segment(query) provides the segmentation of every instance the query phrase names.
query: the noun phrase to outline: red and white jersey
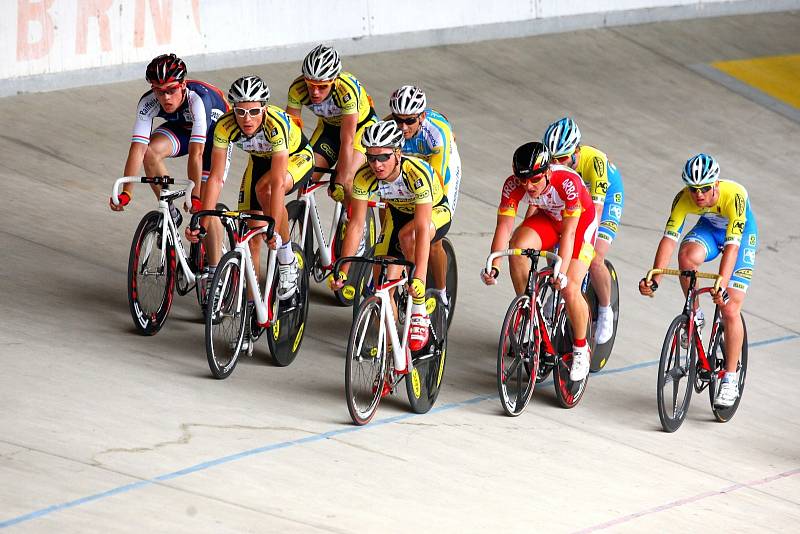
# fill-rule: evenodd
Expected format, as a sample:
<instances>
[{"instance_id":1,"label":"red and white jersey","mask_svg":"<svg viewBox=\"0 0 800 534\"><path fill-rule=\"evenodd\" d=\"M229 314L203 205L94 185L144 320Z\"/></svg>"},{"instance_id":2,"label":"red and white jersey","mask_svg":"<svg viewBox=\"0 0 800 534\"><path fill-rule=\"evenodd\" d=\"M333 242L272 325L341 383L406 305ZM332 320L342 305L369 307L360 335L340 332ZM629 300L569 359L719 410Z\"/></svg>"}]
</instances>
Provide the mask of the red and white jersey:
<instances>
[{"instance_id":1,"label":"red and white jersey","mask_svg":"<svg viewBox=\"0 0 800 534\"><path fill-rule=\"evenodd\" d=\"M562 165L551 165L552 172L549 183L544 190L538 197L534 197L529 194L524 184L513 175L508 177L503 186L500 205L498 209L498 215L515 216L520 205L524 202L532 205L555 221L561 222L564 217L578 217L586 210L594 210L591 196L579 174L570 168Z\"/></svg>"}]
</instances>

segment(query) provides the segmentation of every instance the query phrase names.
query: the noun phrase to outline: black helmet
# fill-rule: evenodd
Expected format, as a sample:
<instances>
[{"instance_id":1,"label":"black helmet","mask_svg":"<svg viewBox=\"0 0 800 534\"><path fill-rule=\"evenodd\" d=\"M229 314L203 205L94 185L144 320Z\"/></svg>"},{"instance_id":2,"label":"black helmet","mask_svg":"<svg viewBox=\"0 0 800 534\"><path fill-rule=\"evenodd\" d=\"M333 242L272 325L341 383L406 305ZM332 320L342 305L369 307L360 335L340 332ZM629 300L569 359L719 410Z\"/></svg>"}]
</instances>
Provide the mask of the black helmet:
<instances>
[{"instance_id":1,"label":"black helmet","mask_svg":"<svg viewBox=\"0 0 800 534\"><path fill-rule=\"evenodd\" d=\"M153 59L146 68L146 79L150 84L163 85L183 81L186 76L186 66L184 62L174 54L163 54Z\"/></svg>"},{"instance_id":2,"label":"black helmet","mask_svg":"<svg viewBox=\"0 0 800 534\"><path fill-rule=\"evenodd\" d=\"M517 148L513 155L512 166L514 175L520 179L527 180L544 172L549 168L550 156L549 150L540 142L528 142Z\"/></svg>"}]
</instances>

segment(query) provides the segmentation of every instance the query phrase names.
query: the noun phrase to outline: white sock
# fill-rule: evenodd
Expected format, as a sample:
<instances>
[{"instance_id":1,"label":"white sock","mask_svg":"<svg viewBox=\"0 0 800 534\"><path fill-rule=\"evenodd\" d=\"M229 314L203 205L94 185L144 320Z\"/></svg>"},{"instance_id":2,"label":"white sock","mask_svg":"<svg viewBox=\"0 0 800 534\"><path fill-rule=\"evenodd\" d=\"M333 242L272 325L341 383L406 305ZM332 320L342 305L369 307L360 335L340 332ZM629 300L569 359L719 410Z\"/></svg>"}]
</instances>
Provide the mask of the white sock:
<instances>
[{"instance_id":1,"label":"white sock","mask_svg":"<svg viewBox=\"0 0 800 534\"><path fill-rule=\"evenodd\" d=\"M278 262L285 265L290 264L294 261L295 258L291 246L291 242L287 242L282 244L277 251L277 256Z\"/></svg>"},{"instance_id":2,"label":"white sock","mask_svg":"<svg viewBox=\"0 0 800 534\"><path fill-rule=\"evenodd\" d=\"M598 306L598 316L603 316L607 314L612 314L613 316L613 310L611 306L610 305L608 306Z\"/></svg>"},{"instance_id":3,"label":"white sock","mask_svg":"<svg viewBox=\"0 0 800 534\"><path fill-rule=\"evenodd\" d=\"M699 322L704 322L705 319L704 314L702 309L698 308L696 311L695 318L696 318L696 322L701 323Z\"/></svg>"},{"instance_id":4,"label":"white sock","mask_svg":"<svg viewBox=\"0 0 800 534\"><path fill-rule=\"evenodd\" d=\"M729 372L725 374L723 381L726 382L731 382L738 383L738 372Z\"/></svg>"},{"instance_id":5,"label":"white sock","mask_svg":"<svg viewBox=\"0 0 800 534\"><path fill-rule=\"evenodd\" d=\"M427 314L426 307L424 303L422 304L412 304L412 308L411 311L412 315L417 314L423 315L423 316Z\"/></svg>"},{"instance_id":6,"label":"white sock","mask_svg":"<svg viewBox=\"0 0 800 534\"><path fill-rule=\"evenodd\" d=\"M445 306L447 306L449 302L447 297L446 288L445 289L437 290L442 302Z\"/></svg>"}]
</instances>

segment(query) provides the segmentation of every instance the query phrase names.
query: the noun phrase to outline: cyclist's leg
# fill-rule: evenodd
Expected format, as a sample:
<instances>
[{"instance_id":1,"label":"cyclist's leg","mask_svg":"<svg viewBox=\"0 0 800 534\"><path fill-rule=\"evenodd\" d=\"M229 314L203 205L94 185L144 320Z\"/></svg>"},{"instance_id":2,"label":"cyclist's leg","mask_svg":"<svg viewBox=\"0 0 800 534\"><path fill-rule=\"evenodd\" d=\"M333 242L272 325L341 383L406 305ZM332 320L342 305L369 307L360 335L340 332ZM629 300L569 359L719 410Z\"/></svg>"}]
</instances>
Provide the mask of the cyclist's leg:
<instances>
[{"instance_id":1,"label":"cyclist's leg","mask_svg":"<svg viewBox=\"0 0 800 534\"><path fill-rule=\"evenodd\" d=\"M318 167L327 168L332 168L336 163L338 159L339 145L338 130L335 130L320 119L318 122L309 142L312 148L314 155L314 165ZM323 174L319 172L315 172L312 177L315 182L320 180Z\"/></svg>"},{"instance_id":2,"label":"cyclist's leg","mask_svg":"<svg viewBox=\"0 0 800 534\"><path fill-rule=\"evenodd\" d=\"M208 263L207 267L212 271L215 269L221 258L222 252L222 243L224 236L222 221L215 217L209 220L207 231L207 235L204 241ZM211 169L211 153L213 149L213 130L212 135L208 137L208 141L204 150L202 180L204 188ZM225 165L224 172L222 176L223 188L226 180L231 158L231 151L234 145L229 145Z\"/></svg>"},{"instance_id":3,"label":"cyclist's leg","mask_svg":"<svg viewBox=\"0 0 800 534\"><path fill-rule=\"evenodd\" d=\"M736 372L737 366L741 353L744 335L740 312L750 283L755 265L755 256L758 245L758 235L756 225L748 221L745 227L733 272L728 284L727 288L730 299L728 303L720 309L725 330L726 372Z\"/></svg>"},{"instance_id":4,"label":"cyclist's leg","mask_svg":"<svg viewBox=\"0 0 800 534\"><path fill-rule=\"evenodd\" d=\"M524 221L513 233L509 243L511 248L530 248L540 250L549 250L558 243L558 235L552 223L548 217L540 213L536 213ZM530 266L530 260L523 256L509 256L509 264L512 281L516 294L520 295L525 292Z\"/></svg>"},{"instance_id":5,"label":"cyclist's leg","mask_svg":"<svg viewBox=\"0 0 800 534\"><path fill-rule=\"evenodd\" d=\"M593 243L597 228L597 224L594 214L590 211L586 211L580 218L575 234L572 257L566 273L568 280L567 286L561 290L561 294L565 302L568 316L572 326L576 346L582 346L581 341L585 341L587 333L586 328L589 315L588 305L581 292L582 282L588 270L594 255Z\"/></svg>"},{"instance_id":6,"label":"cyclist's leg","mask_svg":"<svg viewBox=\"0 0 800 534\"><path fill-rule=\"evenodd\" d=\"M189 132L183 128L167 122L155 129L152 133L148 147L143 160L144 169L147 176L163 176L169 174L164 162L165 158L179 157L188 154ZM152 185L151 187L158 199L160 192L160 186Z\"/></svg>"},{"instance_id":7,"label":"cyclist's leg","mask_svg":"<svg viewBox=\"0 0 800 534\"><path fill-rule=\"evenodd\" d=\"M441 240L446 234L450 227L451 217L450 211L446 204L440 204L432 208L430 225L431 245L429 256L429 261L435 250L437 248L444 254L441 244ZM415 258L416 236L413 217L402 225L398 233L398 237L400 249L405 258ZM444 289L444 284L440 287L435 287L438 289Z\"/></svg>"},{"instance_id":8,"label":"cyclist's leg","mask_svg":"<svg viewBox=\"0 0 800 534\"><path fill-rule=\"evenodd\" d=\"M240 189L239 196L238 210L245 212L258 214L262 214L262 207L258 200L256 193L256 186L262 176L269 171L271 162L268 158L255 157L250 155L246 169L244 173ZM257 279L260 274L260 255L262 239L254 238L249 241L249 245L252 257L252 261ZM260 227L265 225L266 223L259 221L248 221L248 225L251 229ZM252 292L248 296L251 300L255 297Z\"/></svg>"},{"instance_id":9,"label":"cyclist's leg","mask_svg":"<svg viewBox=\"0 0 800 534\"><path fill-rule=\"evenodd\" d=\"M701 217L691 231L687 233L680 245L678 256L678 261L679 269L684 270L699 270L701 266L704 262L713 260L719 254L721 243L716 234L720 233L705 218ZM685 296L688 289L689 280L684 277L680 277L680 283ZM722 232L724 240L724 229Z\"/></svg>"},{"instance_id":10,"label":"cyclist's leg","mask_svg":"<svg viewBox=\"0 0 800 534\"><path fill-rule=\"evenodd\" d=\"M608 163L608 175L609 185L606 196L595 242L595 256L590 266L592 284L598 299L598 306L606 307L610 306L611 292L611 280L610 275L605 265L605 257L618 230L621 219L624 203L624 192L621 178L614 164Z\"/></svg>"},{"instance_id":11,"label":"cyclist's leg","mask_svg":"<svg viewBox=\"0 0 800 534\"><path fill-rule=\"evenodd\" d=\"M362 121L356 126L356 130L353 141L352 154L350 160L350 168L347 174L350 178L349 182L344 184L345 194L345 205L349 205L349 201L352 190L352 179L360 167L366 163L366 151L362 143L363 134L366 129L377 121L377 117L374 115ZM345 168L340 170L344 172Z\"/></svg>"}]
</instances>

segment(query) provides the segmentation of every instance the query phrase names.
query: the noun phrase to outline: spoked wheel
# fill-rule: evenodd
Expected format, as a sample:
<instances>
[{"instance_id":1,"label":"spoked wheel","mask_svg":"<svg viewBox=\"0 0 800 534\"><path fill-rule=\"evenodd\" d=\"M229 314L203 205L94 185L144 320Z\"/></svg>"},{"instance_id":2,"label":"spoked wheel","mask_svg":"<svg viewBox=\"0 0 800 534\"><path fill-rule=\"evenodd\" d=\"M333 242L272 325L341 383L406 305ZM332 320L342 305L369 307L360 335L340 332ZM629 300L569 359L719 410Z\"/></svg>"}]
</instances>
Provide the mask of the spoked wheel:
<instances>
[{"instance_id":1,"label":"spoked wheel","mask_svg":"<svg viewBox=\"0 0 800 534\"><path fill-rule=\"evenodd\" d=\"M605 343L601 345L596 345L592 338L592 359L590 369L591 372L596 372L602 369L607 363L612 351L617 331L619 316L619 280L615 269L612 263L606 258L605 265L610 274L611 284L611 290L610 303L613 313L613 332L611 338ZM597 321L598 307L597 298L593 287L590 282L586 294L586 298L588 302L593 321Z\"/></svg>"},{"instance_id":2,"label":"spoked wheel","mask_svg":"<svg viewBox=\"0 0 800 534\"><path fill-rule=\"evenodd\" d=\"M356 255L364 257L371 257L373 253L377 234L376 222L373 209L368 208L366 214L364 233L364 247ZM342 256L342 246L344 239L347 224L342 216L339 220L334 239L333 246L333 258L339 258ZM334 293L337 302L343 306L353 306L355 301L355 293L353 286L349 285Z\"/></svg>"},{"instance_id":3,"label":"spoked wheel","mask_svg":"<svg viewBox=\"0 0 800 534\"><path fill-rule=\"evenodd\" d=\"M420 354L412 354L412 361L413 369L406 377L406 390L412 410L416 413L427 413L433 407L440 391L444 374L447 345L447 311L438 295L429 290L426 295L426 307L430 318L432 331L428 348Z\"/></svg>"},{"instance_id":4,"label":"spoked wheel","mask_svg":"<svg viewBox=\"0 0 800 534\"><path fill-rule=\"evenodd\" d=\"M557 319L556 326L556 341L555 346L560 347L560 356L556 358L554 373L554 385L558 402L564 408L573 408L581 399L585 391L588 380L588 375L582 380L572 382L570 375L573 359L572 347L574 338L572 328L567 316L565 307L562 307L561 312ZM587 339L591 339L592 330L591 316L587 319L586 335Z\"/></svg>"},{"instance_id":5,"label":"spoked wheel","mask_svg":"<svg viewBox=\"0 0 800 534\"><path fill-rule=\"evenodd\" d=\"M162 214L157 211L151 211L145 215L139 224L132 240L128 266L128 296L130 312L138 332L144 335L154 335L162 328L170 311L175 283L176 258L172 234L167 231L166 250L162 250Z\"/></svg>"},{"instance_id":6,"label":"spoked wheel","mask_svg":"<svg viewBox=\"0 0 800 534\"><path fill-rule=\"evenodd\" d=\"M241 258L238 252L232 251L224 255L215 272L209 287L209 300L207 304L205 327L206 352L210 370L215 378L223 379L229 376L235 367L243 347L247 321L246 305L247 301L246 282Z\"/></svg>"},{"instance_id":7,"label":"spoked wheel","mask_svg":"<svg viewBox=\"0 0 800 534\"><path fill-rule=\"evenodd\" d=\"M457 262L453 245L451 241L445 236L441 241L445 254L447 263L446 270L446 278L445 283L446 293L448 297L447 315L447 326L450 327L454 313L457 297L458 281ZM427 281L427 285L433 287L435 279L431 267L430 260L428 266Z\"/></svg>"},{"instance_id":8,"label":"spoked wheel","mask_svg":"<svg viewBox=\"0 0 800 534\"><path fill-rule=\"evenodd\" d=\"M742 316L743 335L744 333L740 359L737 366L739 395L732 406L727 408L718 408L714 406L714 401L721 385L722 381L723 371L725 367L725 338L723 325L720 323L713 346L715 351L710 356L710 363L716 362L711 377L711 381L709 389L712 410L717 420L721 422L727 422L733 417L737 410L742 396L745 383L748 358L748 347L746 326Z\"/></svg>"},{"instance_id":9,"label":"spoked wheel","mask_svg":"<svg viewBox=\"0 0 800 534\"><path fill-rule=\"evenodd\" d=\"M281 301L277 299L278 276L276 272L270 298L270 304L273 310L273 322L267 336L269 347L274 365L282 367L290 365L294 360L299 350L303 337L305 324L308 312L309 275L304 255L297 244L293 242L292 246L300 272L295 293L289 299Z\"/></svg>"},{"instance_id":10,"label":"spoked wheel","mask_svg":"<svg viewBox=\"0 0 800 534\"><path fill-rule=\"evenodd\" d=\"M539 367L540 343L536 325L531 329L531 301L529 296L522 295L515 298L510 305L504 319L498 348L497 367L497 383L501 404L505 413L510 416L518 416L523 412L532 395Z\"/></svg>"},{"instance_id":11,"label":"spoked wheel","mask_svg":"<svg viewBox=\"0 0 800 534\"><path fill-rule=\"evenodd\" d=\"M377 296L371 296L361 303L356 320L352 324L347 350L345 368L345 388L348 411L354 423L358 425L365 425L370 421L376 412L384 390L389 369L389 359L387 353L387 341L386 326L381 323L381 301Z\"/></svg>"},{"instance_id":12,"label":"spoked wheel","mask_svg":"<svg viewBox=\"0 0 800 534\"><path fill-rule=\"evenodd\" d=\"M190 263L195 273L199 273L210 264L203 241L191 245L190 257L191 257ZM220 258L228 252L233 250L236 244L234 236L236 232L236 222L228 218L220 219L224 233L222 240L221 253ZM205 315L206 308L207 290L211 283L211 278L200 280L194 285L197 302ZM217 210L228 211L228 207L224 203L219 203L215 206Z\"/></svg>"},{"instance_id":13,"label":"spoked wheel","mask_svg":"<svg viewBox=\"0 0 800 534\"><path fill-rule=\"evenodd\" d=\"M662 427L667 432L674 432L680 427L686 416L694 386L696 369L695 363L696 355L695 344L687 339L687 347L682 347L682 338L686 340L688 333L688 319L683 315L678 315L673 320L669 327L663 343L659 365L657 383L657 394L658 412Z\"/></svg>"}]
</instances>

